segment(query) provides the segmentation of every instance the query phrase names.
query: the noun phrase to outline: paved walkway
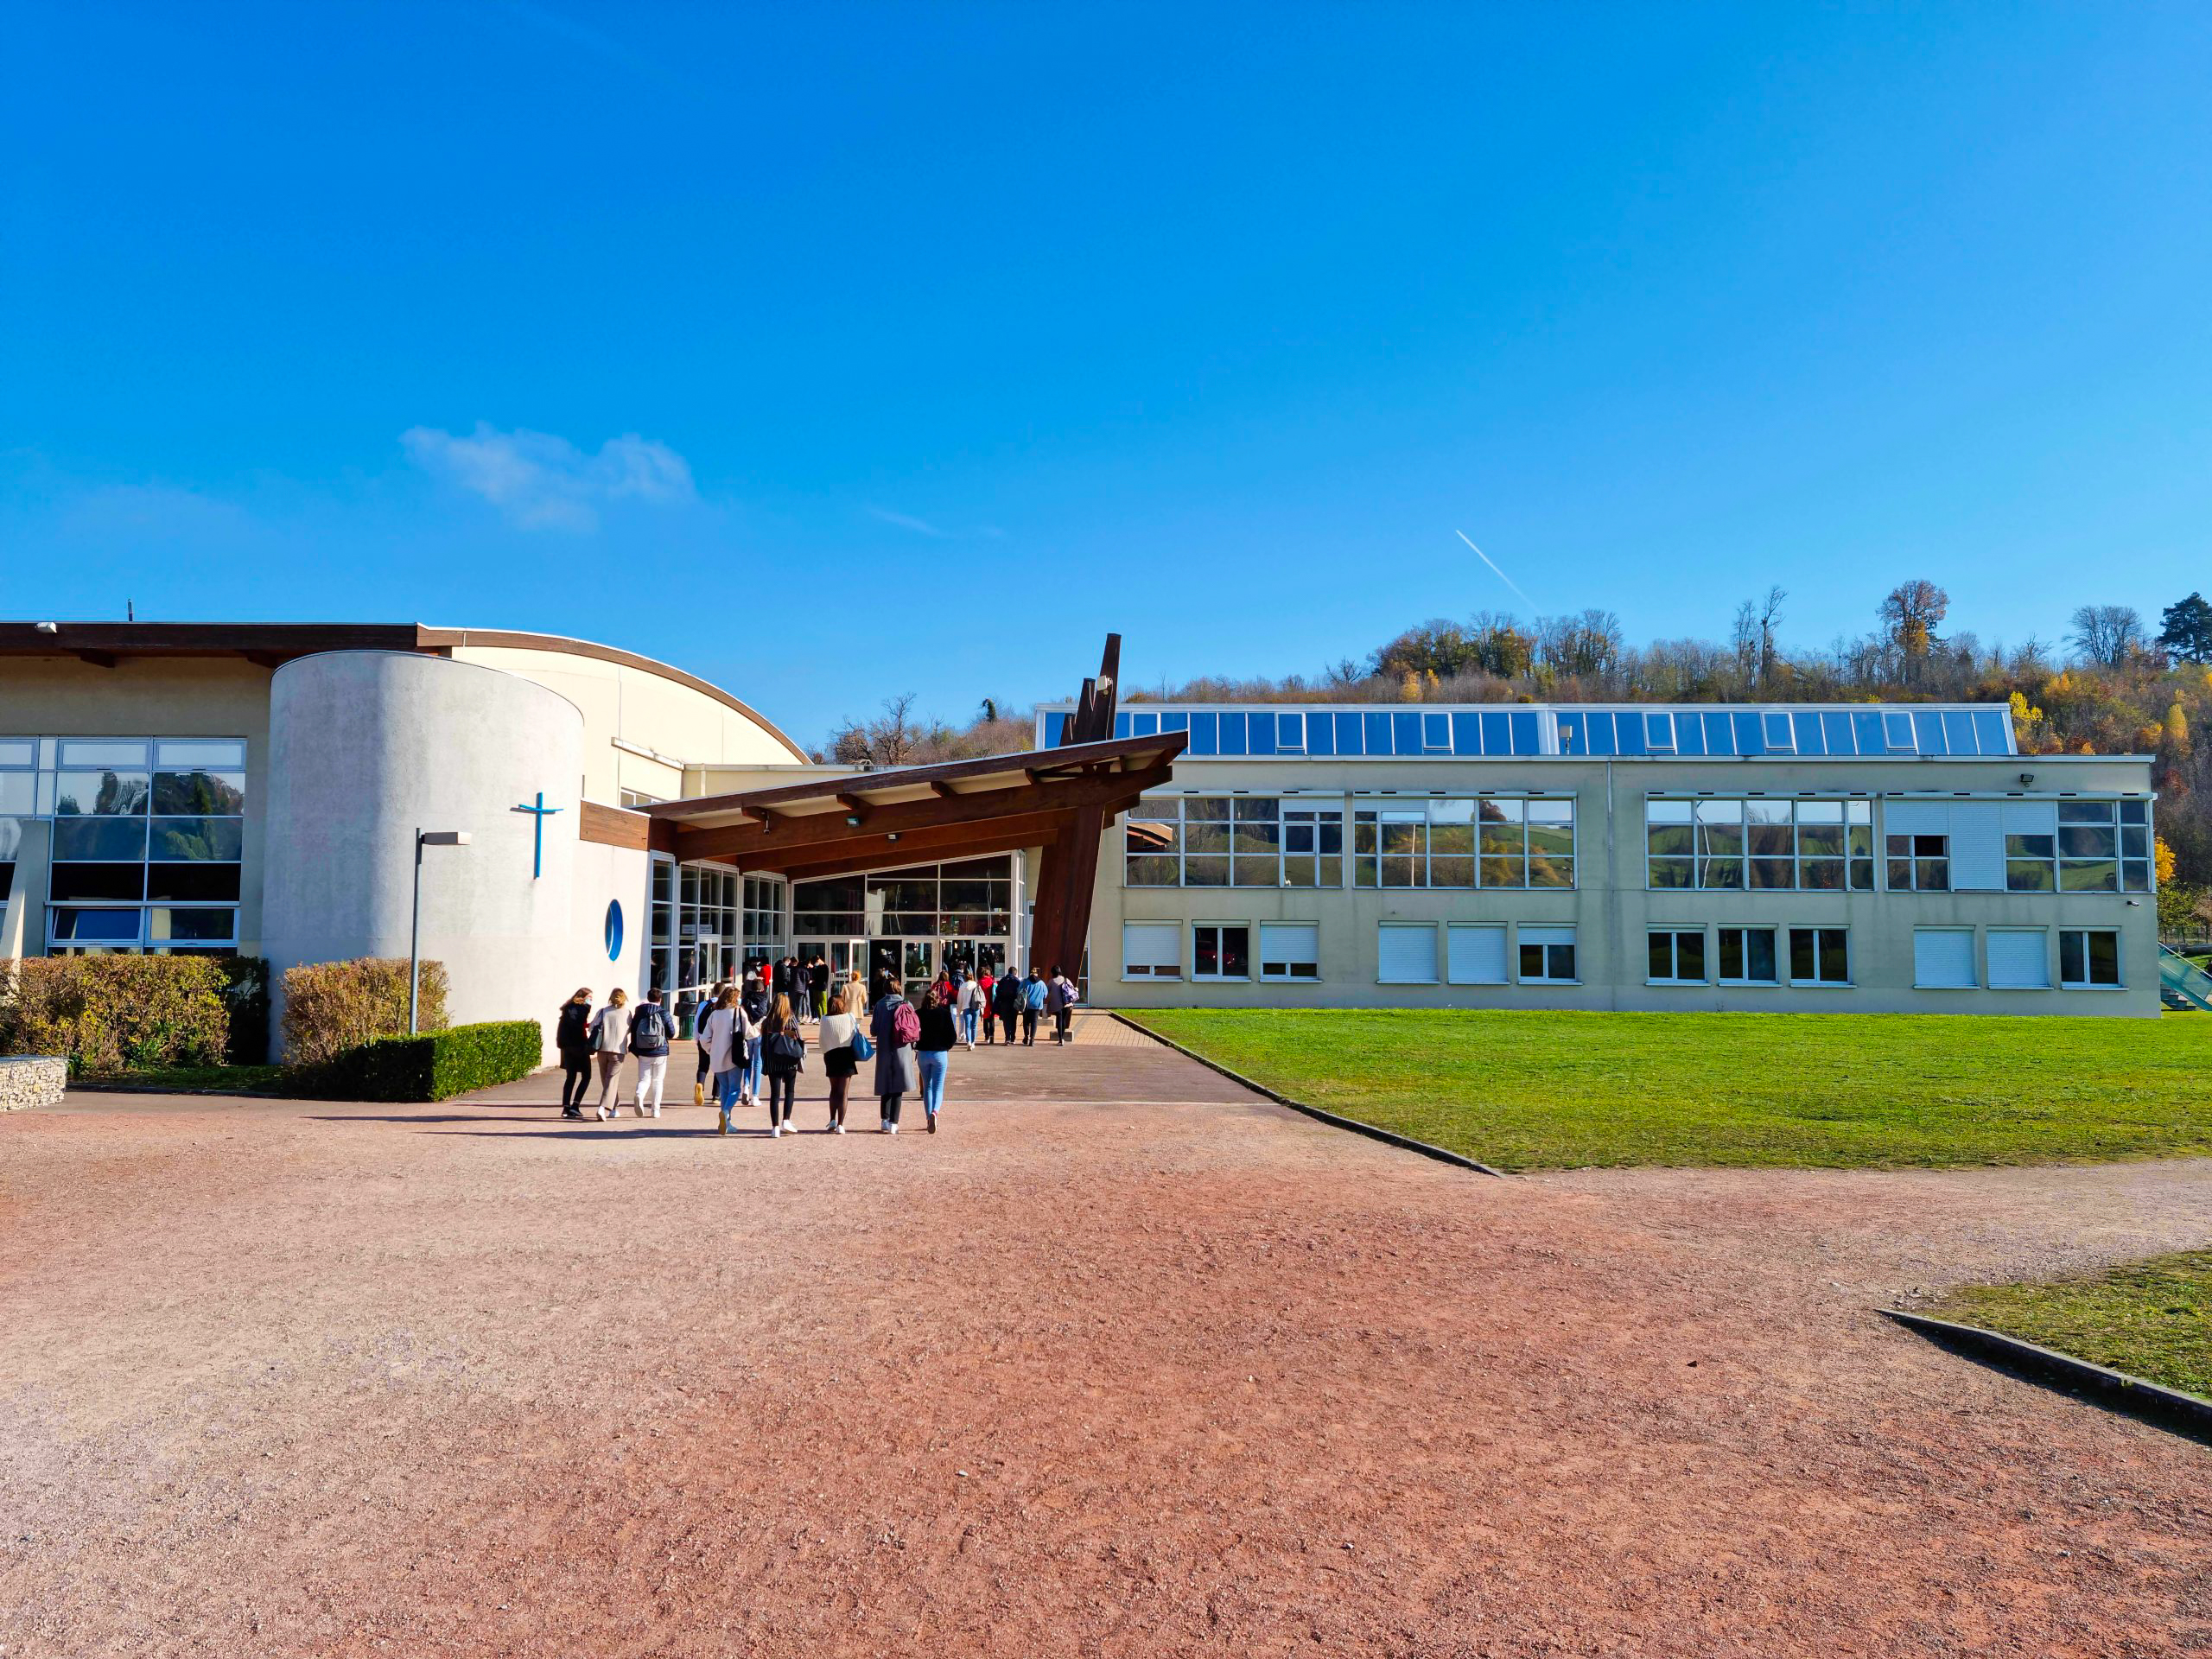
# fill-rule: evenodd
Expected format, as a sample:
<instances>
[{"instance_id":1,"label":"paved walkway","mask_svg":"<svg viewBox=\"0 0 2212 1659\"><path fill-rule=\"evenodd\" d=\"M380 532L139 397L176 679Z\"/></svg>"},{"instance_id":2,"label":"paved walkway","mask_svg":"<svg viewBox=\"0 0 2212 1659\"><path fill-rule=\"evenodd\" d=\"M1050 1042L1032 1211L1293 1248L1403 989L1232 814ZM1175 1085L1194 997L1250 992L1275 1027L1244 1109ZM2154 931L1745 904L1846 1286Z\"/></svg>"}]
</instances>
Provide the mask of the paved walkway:
<instances>
[{"instance_id":1,"label":"paved walkway","mask_svg":"<svg viewBox=\"0 0 2212 1659\"><path fill-rule=\"evenodd\" d=\"M1157 1046L960 1053L945 1134L718 1137L688 1103L656 1123L559 1124L544 1080L426 1109L89 1096L0 1121L0 1632L6 1654L1069 1654L2167 1655L2212 1645L2212 1465L2204 1448L1948 1357L1878 1319L1873 1306L1964 1277L2077 1266L2212 1238L2212 1167L2184 1163L1921 1174L1649 1172L1496 1180L1435 1164L1282 1112Z\"/></svg>"}]
</instances>

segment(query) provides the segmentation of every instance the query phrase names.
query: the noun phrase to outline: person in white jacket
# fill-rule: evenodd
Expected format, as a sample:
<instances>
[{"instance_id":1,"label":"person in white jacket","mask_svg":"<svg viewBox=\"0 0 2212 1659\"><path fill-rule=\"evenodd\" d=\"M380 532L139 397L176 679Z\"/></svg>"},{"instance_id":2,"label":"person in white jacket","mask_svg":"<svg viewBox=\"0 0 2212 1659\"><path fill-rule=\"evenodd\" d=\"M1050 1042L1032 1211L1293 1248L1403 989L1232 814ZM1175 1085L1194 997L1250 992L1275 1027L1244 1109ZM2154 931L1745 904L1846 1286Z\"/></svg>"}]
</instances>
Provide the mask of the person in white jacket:
<instances>
[{"instance_id":1,"label":"person in white jacket","mask_svg":"<svg viewBox=\"0 0 2212 1659\"><path fill-rule=\"evenodd\" d=\"M977 977L972 974L963 974L960 979L956 996L956 1007L958 1017L960 1033L966 1048L971 1052L976 1046L979 1014L982 1007L983 1000Z\"/></svg>"},{"instance_id":2,"label":"person in white jacket","mask_svg":"<svg viewBox=\"0 0 2212 1659\"><path fill-rule=\"evenodd\" d=\"M725 989L702 1027L709 1049L720 1116L718 1134L728 1135L731 1112L738 1100L746 1073L749 1039L758 1034L741 1003L735 987Z\"/></svg>"},{"instance_id":3,"label":"person in white jacket","mask_svg":"<svg viewBox=\"0 0 2212 1659\"><path fill-rule=\"evenodd\" d=\"M596 1114L602 1122L615 1116L619 1107L619 1075L629 1046L631 1017L626 991L618 988L611 992L609 1003L596 1014L590 1027L591 1043L598 1070L600 1089Z\"/></svg>"}]
</instances>

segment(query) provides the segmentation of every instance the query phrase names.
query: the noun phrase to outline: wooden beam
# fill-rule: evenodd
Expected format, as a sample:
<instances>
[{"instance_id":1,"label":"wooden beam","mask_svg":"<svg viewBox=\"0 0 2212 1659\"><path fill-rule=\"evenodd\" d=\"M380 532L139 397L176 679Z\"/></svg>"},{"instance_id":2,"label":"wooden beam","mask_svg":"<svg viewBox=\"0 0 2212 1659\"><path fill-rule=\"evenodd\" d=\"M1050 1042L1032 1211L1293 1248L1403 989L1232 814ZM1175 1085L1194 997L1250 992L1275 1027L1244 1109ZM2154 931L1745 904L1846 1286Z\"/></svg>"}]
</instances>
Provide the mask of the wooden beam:
<instances>
[{"instance_id":1,"label":"wooden beam","mask_svg":"<svg viewBox=\"0 0 2212 1659\"><path fill-rule=\"evenodd\" d=\"M846 791L838 793L833 798L849 814L865 818L871 810L871 804L852 792Z\"/></svg>"},{"instance_id":2,"label":"wooden beam","mask_svg":"<svg viewBox=\"0 0 2212 1659\"><path fill-rule=\"evenodd\" d=\"M785 865L745 865L748 872L782 874L795 883L869 871L898 869L911 864L933 864L1055 844L1065 826L1065 815L1053 815L1046 823L1015 828L1016 820L1001 820L983 833L970 832L959 841L926 846L919 839L903 836L897 844L868 844L831 856L827 854Z\"/></svg>"},{"instance_id":3,"label":"wooden beam","mask_svg":"<svg viewBox=\"0 0 2212 1659\"><path fill-rule=\"evenodd\" d=\"M582 802L576 823L580 841L640 851L674 852L673 827L658 823L644 814L588 800Z\"/></svg>"},{"instance_id":4,"label":"wooden beam","mask_svg":"<svg viewBox=\"0 0 2212 1659\"><path fill-rule=\"evenodd\" d=\"M117 667L118 659L116 654L108 652L86 649L79 649L74 653L83 663L103 669L112 670Z\"/></svg>"},{"instance_id":5,"label":"wooden beam","mask_svg":"<svg viewBox=\"0 0 2212 1659\"><path fill-rule=\"evenodd\" d=\"M1108 815L1101 807L1086 807L1073 813L1066 833L1045 853L1039 870L1028 964L1048 973L1057 964L1072 977L1078 972L1087 938L1100 847Z\"/></svg>"},{"instance_id":6,"label":"wooden beam","mask_svg":"<svg viewBox=\"0 0 2212 1659\"><path fill-rule=\"evenodd\" d=\"M940 798L948 799L956 798L958 793L950 784L941 779L929 779L929 785L933 794Z\"/></svg>"},{"instance_id":7,"label":"wooden beam","mask_svg":"<svg viewBox=\"0 0 2212 1659\"><path fill-rule=\"evenodd\" d=\"M1043 810L1065 810L1133 798L1171 778L1173 769L1165 764L1145 769L1030 788L980 791L946 799L932 799L877 806L861 830L845 824L842 814L830 813L798 817L779 815L760 830L734 827L683 830L677 839L684 858L731 857L748 867L764 868L774 854L802 848L831 848L861 836L971 823Z\"/></svg>"}]
</instances>

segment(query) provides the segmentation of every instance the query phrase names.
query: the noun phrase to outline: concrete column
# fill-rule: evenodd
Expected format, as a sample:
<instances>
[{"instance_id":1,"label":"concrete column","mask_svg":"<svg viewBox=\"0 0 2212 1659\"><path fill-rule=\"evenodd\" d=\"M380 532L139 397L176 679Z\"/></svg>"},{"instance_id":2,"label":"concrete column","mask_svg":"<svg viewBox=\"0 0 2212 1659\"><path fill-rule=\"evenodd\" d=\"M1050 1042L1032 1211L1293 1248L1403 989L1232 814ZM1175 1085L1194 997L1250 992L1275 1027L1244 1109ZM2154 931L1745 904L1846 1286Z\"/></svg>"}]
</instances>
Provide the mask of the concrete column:
<instances>
[{"instance_id":1,"label":"concrete column","mask_svg":"<svg viewBox=\"0 0 2212 1659\"><path fill-rule=\"evenodd\" d=\"M0 960L16 960L45 954L44 895L48 890L51 833L50 822L39 818L16 819L22 835L15 850L11 892L0 912Z\"/></svg>"}]
</instances>

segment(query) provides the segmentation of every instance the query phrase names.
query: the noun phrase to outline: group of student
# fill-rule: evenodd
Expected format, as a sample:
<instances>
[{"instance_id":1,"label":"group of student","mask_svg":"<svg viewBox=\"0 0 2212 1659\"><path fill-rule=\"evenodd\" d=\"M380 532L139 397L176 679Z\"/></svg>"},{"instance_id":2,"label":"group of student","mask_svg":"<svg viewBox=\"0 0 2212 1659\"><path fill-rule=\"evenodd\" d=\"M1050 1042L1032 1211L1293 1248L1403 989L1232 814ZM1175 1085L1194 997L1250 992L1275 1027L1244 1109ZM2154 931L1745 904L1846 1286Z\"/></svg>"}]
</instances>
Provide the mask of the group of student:
<instances>
[{"instance_id":1,"label":"group of student","mask_svg":"<svg viewBox=\"0 0 2212 1659\"><path fill-rule=\"evenodd\" d=\"M839 982L823 963L818 989L808 965L789 959L748 973L741 982L718 983L696 1006L695 1104L704 1104L710 1090L719 1111L719 1134L729 1134L733 1109L766 1101L770 1138L798 1132L792 1120L797 1081L809 1049L805 1024L818 1020L815 1040L829 1085L829 1134L844 1135L849 1091L862 1062L873 1061L872 1086L880 1101L881 1133L897 1134L906 1094L920 1090L929 1133L937 1133L953 1049L994 1043L993 1019L1011 1046L1019 1026L1024 1046L1033 1046L1040 1018L1050 1017L1055 1045L1068 1042L1077 988L1057 964L1048 976L949 970L931 985L917 1010L888 970L878 972L872 996L855 971ZM590 988L580 988L561 1008L556 1040L563 1066L562 1116L579 1120L594 1069L600 1084L595 1114L603 1122L620 1115L620 1073L626 1055L638 1060L632 1105L638 1116L661 1116L666 1068L677 1027L657 985L636 1007L620 988L594 1012Z\"/></svg>"}]
</instances>

